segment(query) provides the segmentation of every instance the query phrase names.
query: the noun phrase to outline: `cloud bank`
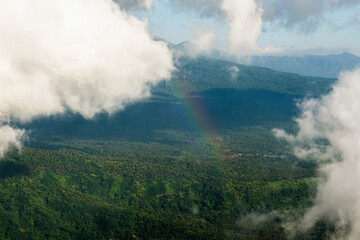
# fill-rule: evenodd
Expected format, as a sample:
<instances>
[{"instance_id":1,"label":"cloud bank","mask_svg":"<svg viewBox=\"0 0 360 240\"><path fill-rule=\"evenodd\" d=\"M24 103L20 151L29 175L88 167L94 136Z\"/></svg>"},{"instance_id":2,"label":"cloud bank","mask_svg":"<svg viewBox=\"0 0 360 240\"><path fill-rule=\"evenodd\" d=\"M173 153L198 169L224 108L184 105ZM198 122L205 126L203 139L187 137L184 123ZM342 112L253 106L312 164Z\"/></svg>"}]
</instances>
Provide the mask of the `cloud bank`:
<instances>
[{"instance_id":1,"label":"cloud bank","mask_svg":"<svg viewBox=\"0 0 360 240\"><path fill-rule=\"evenodd\" d=\"M338 82L329 94L319 99L311 99L301 104L302 116L296 120L300 130L296 136L288 135L283 131L279 130L276 131L277 136L286 139L294 145L296 156L303 158L311 158L319 161L321 164L320 172L326 177L325 181L319 185L317 197L314 206L308 210L301 222L302 230L307 230L315 224L317 218L322 218L334 222L336 227L336 235L332 238L337 239L353 240L360 239L360 150L359 146L360 140L360 68L351 72L346 72L341 75Z\"/></svg>"},{"instance_id":2,"label":"cloud bank","mask_svg":"<svg viewBox=\"0 0 360 240\"><path fill-rule=\"evenodd\" d=\"M128 15L120 9L118 5L109 0L50 0L46 1L34 0L29 0L25 2L21 0L0 0L0 31L2 35L0 41L0 158L7 146L14 144L18 145L24 131L10 127L13 120L25 122L37 117L63 113L68 110L81 114L87 118L91 118L98 113L103 112L111 113L123 109L126 104L136 101L149 95L149 86L169 77L173 68L172 55L165 43L153 40L147 30L147 23Z\"/></svg>"}]
</instances>

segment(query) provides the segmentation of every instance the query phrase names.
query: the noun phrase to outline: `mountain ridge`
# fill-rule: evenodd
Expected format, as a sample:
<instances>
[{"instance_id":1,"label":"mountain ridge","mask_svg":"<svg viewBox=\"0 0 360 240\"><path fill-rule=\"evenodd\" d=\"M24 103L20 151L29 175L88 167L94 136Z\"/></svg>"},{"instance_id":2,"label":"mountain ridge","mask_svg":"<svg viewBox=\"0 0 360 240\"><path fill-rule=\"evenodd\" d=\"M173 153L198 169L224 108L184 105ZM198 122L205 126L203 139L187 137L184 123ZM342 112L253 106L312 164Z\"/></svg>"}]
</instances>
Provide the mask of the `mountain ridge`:
<instances>
[{"instance_id":1,"label":"mountain ridge","mask_svg":"<svg viewBox=\"0 0 360 240\"><path fill-rule=\"evenodd\" d=\"M323 55L309 54L301 56L292 55L266 56L252 56L245 59L239 59L234 56L227 54L225 54L219 50L215 50L211 53L207 54L201 54L202 56L213 59L253 66L269 68L273 70L281 72L298 74L304 76L330 78L338 78L340 72L345 71L352 70L355 68L360 66L360 57L350 53L345 52L340 54L331 54ZM168 43L169 48L176 52L179 52L185 55L192 55L191 50L191 43L187 42L182 42L178 44Z\"/></svg>"},{"instance_id":2,"label":"mountain ridge","mask_svg":"<svg viewBox=\"0 0 360 240\"><path fill-rule=\"evenodd\" d=\"M349 53L341 53L343 54L320 55L307 55L302 57L290 56L273 56L253 57L251 64L255 66L267 67L277 71L285 72L294 73L306 76L320 77L331 78L337 78L341 71L345 71L352 70L355 68L360 66L360 57Z\"/></svg>"}]
</instances>

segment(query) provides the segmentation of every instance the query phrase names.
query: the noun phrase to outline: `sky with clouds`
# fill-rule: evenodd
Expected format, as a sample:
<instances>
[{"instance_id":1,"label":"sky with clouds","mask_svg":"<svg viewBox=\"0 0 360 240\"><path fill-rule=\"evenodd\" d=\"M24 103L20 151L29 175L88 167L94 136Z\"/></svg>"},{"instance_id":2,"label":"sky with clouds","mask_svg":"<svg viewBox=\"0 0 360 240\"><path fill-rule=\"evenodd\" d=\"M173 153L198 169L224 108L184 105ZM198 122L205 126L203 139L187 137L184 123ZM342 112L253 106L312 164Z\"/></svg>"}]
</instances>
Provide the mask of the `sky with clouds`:
<instances>
[{"instance_id":1,"label":"sky with clouds","mask_svg":"<svg viewBox=\"0 0 360 240\"><path fill-rule=\"evenodd\" d=\"M230 48L226 51L235 52L240 52L244 55L250 54L305 53L313 53L317 54L345 51L360 55L360 48L358 44L360 40L360 0L354 0L235 0L153 0L150 8L141 8L146 10L137 10L132 13L139 17L148 19L150 31L157 36L173 43L179 43L185 41L196 41L201 33L206 34L211 33L215 34L214 45L217 49ZM226 9L226 4L231 7Z\"/></svg>"}]
</instances>

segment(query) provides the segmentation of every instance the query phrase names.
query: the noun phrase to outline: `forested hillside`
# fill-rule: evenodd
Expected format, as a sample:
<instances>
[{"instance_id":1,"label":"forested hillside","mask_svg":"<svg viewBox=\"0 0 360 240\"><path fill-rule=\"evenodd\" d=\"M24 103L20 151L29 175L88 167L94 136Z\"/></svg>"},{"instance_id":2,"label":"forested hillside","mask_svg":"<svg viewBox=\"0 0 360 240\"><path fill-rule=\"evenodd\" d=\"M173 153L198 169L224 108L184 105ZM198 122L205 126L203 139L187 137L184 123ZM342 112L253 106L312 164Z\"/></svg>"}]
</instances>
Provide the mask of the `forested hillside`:
<instances>
[{"instance_id":1,"label":"forested hillside","mask_svg":"<svg viewBox=\"0 0 360 240\"><path fill-rule=\"evenodd\" d=\"M64 117L41 118L21 127L33 129L21 151L14 149L8 152L0 164L0 239L286 239L287 230L285 226L291 216L299 215L307 207L311 205L316 189L316 163L298 160L292 155L289 145L273 137L272 128L283 128L290 132L297 130L292 120L298 113L296 102L307 96L317 96L329 90L334 79L313 78L276 72L268 69L251 67L203 58L195 59L180 59L178 70L171 80L154 87L152 97L142 102L130 105L123 111L111 116L104 114L90 121L75 114L69 114ZM298 239L321 239L331 229L322 224L309 234L299 235ZM230 67L238 68L237 76L233 77Z\"/></svg>"},{"instance_id":2,"label":"forested hillside","mask_svg":"<svg viewBox=\"0 0 360 240\"><path fill-rule=\"evenodd\" d=\"M201 57L199 58L180 58L178 62L179 67L173 76L172 81L163 83L158 85L155 90L165 91L171 89L173 90L180 86L184 92L200 92L214 88L250 89L261 89L285 94L304 95L318 95L324 93L335 80L326 78L314 77L307 77L299 75L279 72L266 68L242 65L230 62Z\"/></svg>"}]
</instances>

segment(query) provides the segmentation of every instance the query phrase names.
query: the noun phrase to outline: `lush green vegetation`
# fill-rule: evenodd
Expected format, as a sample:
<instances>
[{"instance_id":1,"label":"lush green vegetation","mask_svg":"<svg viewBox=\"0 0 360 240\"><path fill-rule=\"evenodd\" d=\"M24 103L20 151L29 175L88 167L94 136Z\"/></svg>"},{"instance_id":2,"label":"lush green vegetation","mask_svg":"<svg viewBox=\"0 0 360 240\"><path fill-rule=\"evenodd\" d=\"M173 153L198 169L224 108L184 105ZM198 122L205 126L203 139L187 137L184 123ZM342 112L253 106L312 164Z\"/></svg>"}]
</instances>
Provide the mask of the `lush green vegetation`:
<instances>
[{"instance_id":1,"label":"lush green vegetation","mask_svg":"<svg viewBox=\"0 0 360 240\"><path fill-rule=\"evenodd\" d=\"M165 144L153 143L141 143L141 151L137 142L114 141L110 142L74 141L70 144L75 148L84 149L82 151L65 148L54 150L44 150L33 148L24 148L21 154L15 150L10 152L2 163L0 206L1 221L0 236L4 239L38 239L42 238L53 239L111 239L137 238L144 239L168 239L172 238L185 239L216 239L248 237L238 230L241 217L253 211L264 214L276 210L294 211L301 206L307 206L314 192L313 185L314 168L294 162L290 156L285 158L266 158L259 156L234 157L227 153L217 157L196 156L182 151L172 155L177 147ZM101 143L108 146L109 151L99 152ZM283 230L277 225L277 234L284 235ZM110 149L121 149L117 152Z\"/></svg>"},{"instance_id":2,"label":"lush green vegetation","mask_svg":"<svg viewBox=\"0 0 360 240\"><path fill-rule=\"evenodd\" d=\"M286 143L275 138L272 133L272 128L284 128L291 133L297 131L292 119L297 113L296 100L307 94L317 95L326 91L333 80L317 78L310 78L274 72L266 69L240 66L239 77L231 83L228 68L235 64L205 59L182 59L182 64L172 81L155 88L153 97L135 105L130 106L124 111L113 116L98 116L96 120L88 121L74 114L46 119L39 119L22 127L33 129L29 140L21 151L12 148L0 164L0 239L286 239L286 230L283 226L290 216L298 215L310 205L316 190L316 163L296 160ZM324 236L324 226L320 232L315 227L312 233L298 236L299 240Z\"/></svg>"}]
</instances>

